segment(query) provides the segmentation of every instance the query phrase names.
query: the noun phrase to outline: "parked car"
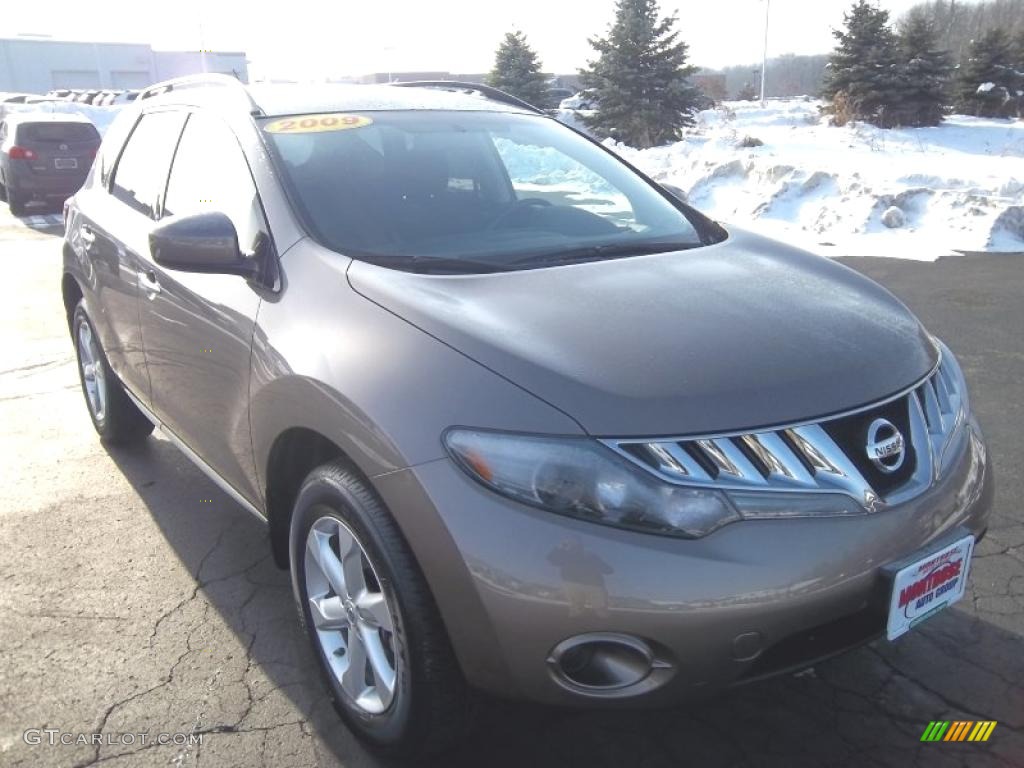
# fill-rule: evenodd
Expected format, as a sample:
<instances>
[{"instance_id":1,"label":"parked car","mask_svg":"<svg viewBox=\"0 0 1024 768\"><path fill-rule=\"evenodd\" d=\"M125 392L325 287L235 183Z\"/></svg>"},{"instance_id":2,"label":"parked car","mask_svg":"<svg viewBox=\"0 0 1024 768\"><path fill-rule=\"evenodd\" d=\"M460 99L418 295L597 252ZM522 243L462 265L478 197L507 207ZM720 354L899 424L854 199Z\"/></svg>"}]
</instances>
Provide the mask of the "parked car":
<instances>
[{"instance_id":1,"label":"parked car","mask_svg":"<svg viewBox=\"0 0 1024 768\"><path fill-rule=\"evenodd\" d=\"M35 200L46 202L62 201L73 194L82 186L100 144L99 133L89 120L82 116L70 114L25 112L8 114L0 124L0 190L14 215L23 215L29 202Z\"/></svg>"},{"instance_id":2,"label":"parked car","mask_svg":"<svg viewBox=\"0 0 1024 768\"><path fill-rule=\"evenodd\" d=\"M560 109L573 110L591 110L597 108L593 99L589 97L583 92L580 92L567 98L562 99L559 105Z\"/></svg>"},{"instance_id":3,"label":"parked car","mask_svg":"<svg viewBox=\"0 0 1024 768\"><path fill-rule=\"evenodd\" d=\"M666 705L799 668L879 636L897 637L963 595L974 544L986 531L992 498L990 462L957 358L890 293L846 266L703 216L609 150L510 96L483 86L424 86L251 86L212 77L165 83L146 91L112 123L86 185L68 202L62 290L88 412L104 443L134 445L157 427L235 501L267 523L273 556L291 573L297 612L339 711L353 732L382 749L418 754L441 749L462 736L477 691L576 708Z\"/></svg>"}]
</instances>

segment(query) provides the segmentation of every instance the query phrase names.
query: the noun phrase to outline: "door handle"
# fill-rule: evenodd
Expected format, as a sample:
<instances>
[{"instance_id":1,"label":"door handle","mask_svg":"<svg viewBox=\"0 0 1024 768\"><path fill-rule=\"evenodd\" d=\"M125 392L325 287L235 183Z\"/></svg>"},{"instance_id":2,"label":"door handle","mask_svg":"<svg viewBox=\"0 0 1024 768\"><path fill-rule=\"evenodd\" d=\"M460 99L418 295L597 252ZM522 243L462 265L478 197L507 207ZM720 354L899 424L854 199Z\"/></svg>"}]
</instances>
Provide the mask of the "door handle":
<instances>
[{"instance_id":1,"label":"door handle","mask_svg":"<svg viewBox=\"0 0 1024 768\"><path fill-rule=\"evenodd\" d=\"M149 294L149 297L152 298L162 290L157 278L154 270L143 270L138 273L138 286Z\"/></svg>"}]
</instances>

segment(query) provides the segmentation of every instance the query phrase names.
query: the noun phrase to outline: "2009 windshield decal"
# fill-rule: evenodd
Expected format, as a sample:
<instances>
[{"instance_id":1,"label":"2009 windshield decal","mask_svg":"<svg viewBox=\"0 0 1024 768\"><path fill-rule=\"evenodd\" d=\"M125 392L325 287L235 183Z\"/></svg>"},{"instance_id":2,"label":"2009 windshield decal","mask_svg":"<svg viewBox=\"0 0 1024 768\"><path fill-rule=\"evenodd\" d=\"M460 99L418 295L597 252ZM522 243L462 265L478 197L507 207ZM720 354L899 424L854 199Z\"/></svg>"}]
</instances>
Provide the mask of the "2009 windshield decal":
<instances>
[{"instance_id":1,"label":"2009 windshield decal","mask_svg":"<svg viewBox=\"0 0 1024 768\"><path fill-rule=\"evenodd\" d=\"M328 114L308 115L276 120L264 126L264 131L277 134L308 133L346 130L364 127L373 123L371 118L359 115L335 113Z\"/></svg>"}]
</instances>

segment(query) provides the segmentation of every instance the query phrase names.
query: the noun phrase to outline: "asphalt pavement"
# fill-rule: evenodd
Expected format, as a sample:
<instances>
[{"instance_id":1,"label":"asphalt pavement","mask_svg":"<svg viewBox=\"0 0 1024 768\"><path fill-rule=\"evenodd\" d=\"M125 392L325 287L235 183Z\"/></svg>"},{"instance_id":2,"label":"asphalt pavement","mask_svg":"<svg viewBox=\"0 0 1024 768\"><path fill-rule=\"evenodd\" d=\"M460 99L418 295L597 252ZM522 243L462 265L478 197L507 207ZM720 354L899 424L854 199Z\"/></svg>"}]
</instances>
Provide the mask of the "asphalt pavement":
<instances>
[{"instance_id":1,"label":"asphalt pavement","mask_svg":"<svg viewBox=\"0 0 1024 768\"><path fill-rule=\"evenodd\" d=\"M295 617L288 577L269 558L264 527L205 478L166 439L155 437L139 452L105 450L95 437L82 399L59 292L60 240L59 216L27 226L0 207L0 267L5 289L0 311L4 342L0 350L0 649L0 766L346 766L388 765L368 755L337 720L319 681ZM670 766L1024 766L1024 479L1024 256L969 256L926 262L850 258L845 263L888 286L958 353L971 387L972 401L988 436L997 482L996 508L988 536L977 548L968 597L892 645L883 640L799 674L754 685L686 708L654 712L567 712L494 701L484 707L478 727L454 753L433 762L445 766L599 766L659 768ZM997 721L987 743L921 743L922 732L932 720ZM154 743L159 733L202 735L202 743ZM60 743L60 734L103 734L102 743Z\"/></svg>"}]
</instances>

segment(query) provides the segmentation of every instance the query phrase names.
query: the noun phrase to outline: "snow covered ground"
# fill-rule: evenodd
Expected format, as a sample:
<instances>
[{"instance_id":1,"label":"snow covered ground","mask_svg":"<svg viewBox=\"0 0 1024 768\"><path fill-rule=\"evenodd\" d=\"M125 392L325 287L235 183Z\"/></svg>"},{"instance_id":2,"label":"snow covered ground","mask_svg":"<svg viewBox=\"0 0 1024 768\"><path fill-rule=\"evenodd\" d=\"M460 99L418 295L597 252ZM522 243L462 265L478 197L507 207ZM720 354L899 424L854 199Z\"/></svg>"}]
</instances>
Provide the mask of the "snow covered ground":
<instances>
[{"instance_id":1,"label":"snow covered ground","mask_svg":"<svg viewBox=\"0 0 1024 768\"><path fill-rule=\"evenodd\" d=\"M830 127L813 100L770 101L766 109L742 101L699 113L697 125L677 144L641 151L610 142L613 149L657 180L683 188L692 204L714 218L794 242L827 255L878 255L927 260L962 251L1024 251L1024 121L994 120L954 116L937 128L883 130L859 123L842 128ZM763 142L762 146L741 147L747 137ZM575 115L562 113L569 122Z\"/></svg>"}]
</instances>

